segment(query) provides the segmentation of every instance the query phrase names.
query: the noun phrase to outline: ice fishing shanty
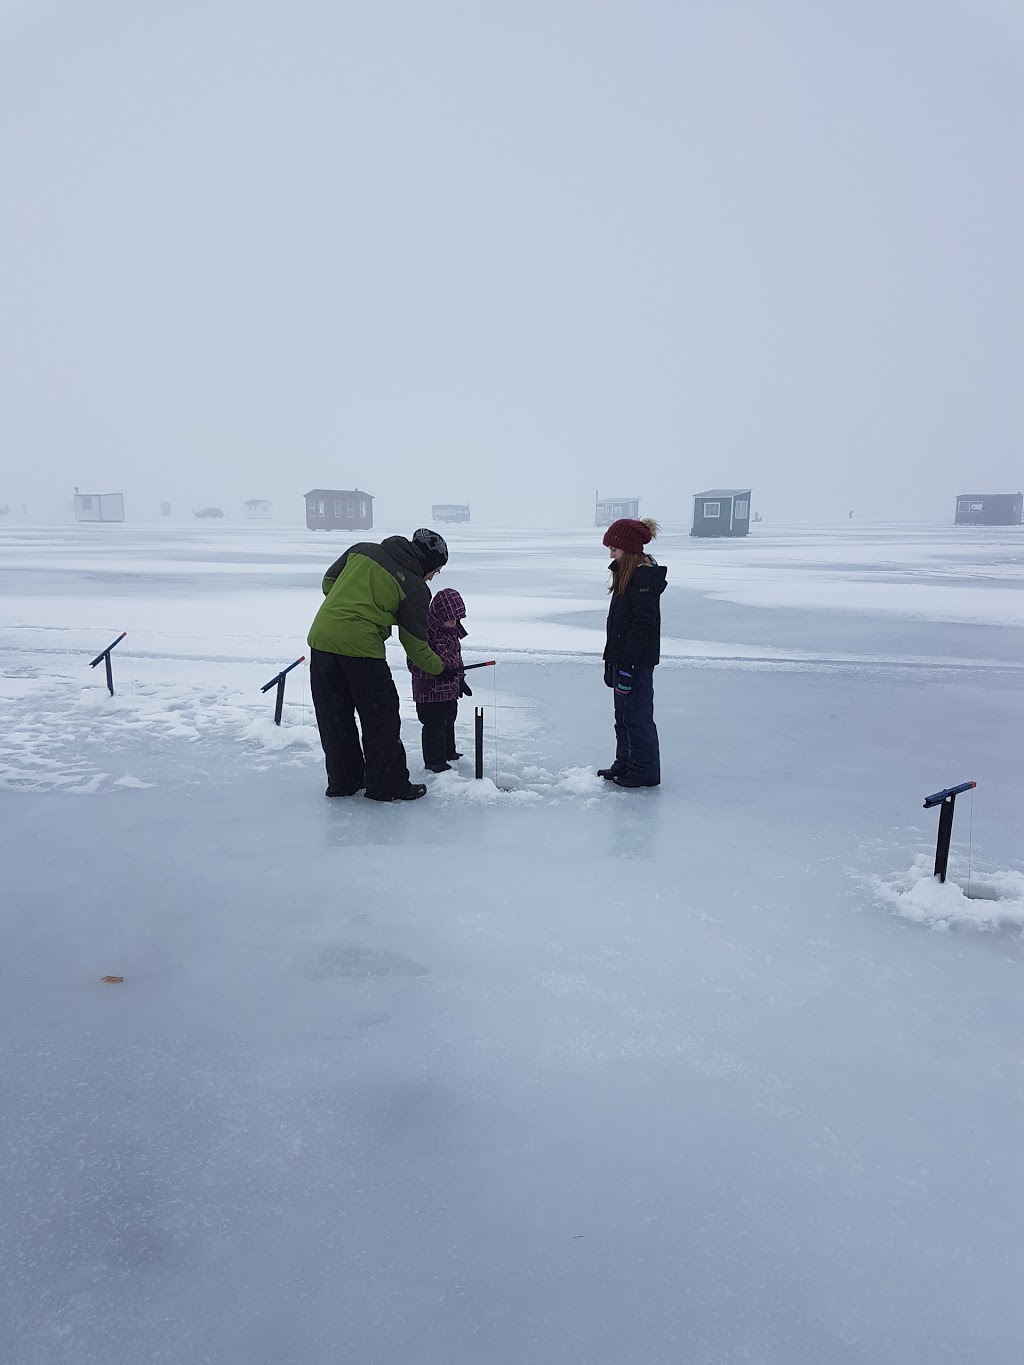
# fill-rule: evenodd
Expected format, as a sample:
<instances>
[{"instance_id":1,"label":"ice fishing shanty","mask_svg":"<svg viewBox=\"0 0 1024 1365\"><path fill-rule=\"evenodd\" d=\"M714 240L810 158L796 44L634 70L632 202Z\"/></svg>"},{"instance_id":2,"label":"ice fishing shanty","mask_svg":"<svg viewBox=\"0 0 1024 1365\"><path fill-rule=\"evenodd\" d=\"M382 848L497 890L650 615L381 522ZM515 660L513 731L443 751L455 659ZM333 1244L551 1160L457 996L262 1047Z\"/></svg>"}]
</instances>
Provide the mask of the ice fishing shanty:
<instances>
[{"instance_id":1,"label":"ice fishing shanty","mask_svg":"<svg viewBox=\"0 0 1024 1365\"><path fill-rule=\"evenodd\" d=\"M270 518L273 506L269 500L258 498L250 498L243 503L243 512L246 520L265 520Z\"/></svg>"},{"instance_id":2,"label":"ice fishing shanty","mask_svg":"<svg viewBox=\"0 0 1024 1365\"><path fill-rule=\"evenodd\" d=\"M955 526L983 525L1020 525L1024 519L1024 494L1018 492L1014 494L958 495L956 505Z\"/></svg>"},{"instance_id":3,"label":"ice fishing shanty","mask_svg":"<svg viewBox=\"0 0 1024 1365\"><path fill-rule=\"evenodd\" d=\"M624 518L638 519L640 499L620 498L600 498L595 492L595 525L601 527L607 527L617 520Z\"/></svg>"},{"instance_id":4,"label":"ice fishing shanty","mask_svg":"<svg viewBox=\"0 0 1024 1365\"><path fill-rule=\"evenodd\" d=\"M80 494L76 491L74 498L74 514L77 522L124 522L124 506L123 493L91 494Z\"/></svg>"},{"instance_id":5,"label":"ice fishing shanty","mask_svg":"<svg viewBox=\"0 0 1024 1365\"><path fill-rule=\"evenodd\" d=\"M307 528L313 530L344 530L371 529L373 525L373 496L360 490L314 489L305 494L306 520Z\"/></svg>"},{"instance_id":6,"label":"ice fishing shanty","mask_svg":"<svg viewBox=\"0 0 1024 1365\"><path fill-rule=\"evenodd\" d=\"M466 504L437 504L432 506L431 513L432 521L436 523L470 523L470 506Z\"/></svg>"},{"instance_id":7,"label":"ice fishing shanty","mask_svg":"<svg viewBox=\"0 0 1024 1365\"><path fill-rule=\"evenodd\" d=\"M714 489L693 495L693 514L690 535L697 537L743 537L749 533L751 489Z\"/></svg>"}]
</instances>

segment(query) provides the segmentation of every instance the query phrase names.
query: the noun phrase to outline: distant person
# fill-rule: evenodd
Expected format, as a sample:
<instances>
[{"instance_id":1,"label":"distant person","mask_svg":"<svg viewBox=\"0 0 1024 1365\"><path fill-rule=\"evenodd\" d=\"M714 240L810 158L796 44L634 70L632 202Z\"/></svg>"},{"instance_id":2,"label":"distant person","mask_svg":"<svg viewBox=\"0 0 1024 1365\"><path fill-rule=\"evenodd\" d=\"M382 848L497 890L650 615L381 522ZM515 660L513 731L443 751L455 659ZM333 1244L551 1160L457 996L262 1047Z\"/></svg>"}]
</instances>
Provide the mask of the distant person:
<instances>
[{"instance_id":1,"label":"distant person","mask_svg":"<svg viewBox=\"0 0 1024 1365\"><path fill-rule=\"evenodd\" d=\"M644 549L658 533L658 523L651 519L620 519L609 525L602 542L612 552L610 598L605 653L605 684L614 690L616 753L612 767L599 770L599 775L623 788L657 787L660 783L660 747L654 716L653 672L660 660L660 598L667 585L667 572Z\"/></svg>"},{"instance_id":2,"label":"distant person","mask_svg":"<svg viewBox=\"0 0 1024 1365\"><path fill-rule=\"evenodd\" d=\"M396 535L381 542L353 544L328 570L321 584L325 598L309 631L311 692L327 768L327 797L352 796L365 787L365 797L377 801L414 800L427 794L425 784L411 784L401 736L399 698L385 655L385 643L396 625L408 658L425 673L457 685L457 677L428 644L429 583L449 559L446 541L433 530L419 529L410 540Z\"/></svg>"},{"instance_id":3,"label":"distant person","mask_svg":"<svg viewBox=\"0 0 1024 1365\"><path fill-rule=\"evenodd\" d=\"M457 675L448 681L424 671L410 661L413 697L422 729L422 751L424 766L430 771L437 773L450 770L451 762L463 756L457 752L455 730L460 696L473 696L463 676L461 641L468 633L462 624L466 614L465 604L459 592L449 588L437 592L430 604L428 644L449 670Z\"/></svg>"}]
</instances>

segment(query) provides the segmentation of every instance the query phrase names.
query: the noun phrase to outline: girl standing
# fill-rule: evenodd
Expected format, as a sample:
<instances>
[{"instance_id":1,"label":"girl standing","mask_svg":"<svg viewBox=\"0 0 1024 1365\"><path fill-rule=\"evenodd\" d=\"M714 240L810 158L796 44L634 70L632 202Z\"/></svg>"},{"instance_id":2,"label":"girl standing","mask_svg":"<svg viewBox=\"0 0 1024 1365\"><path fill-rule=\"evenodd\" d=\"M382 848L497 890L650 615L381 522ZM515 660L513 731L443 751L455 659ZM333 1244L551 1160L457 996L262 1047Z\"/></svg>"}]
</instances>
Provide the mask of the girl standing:
<instances>
[{"instance_id":1,"label":"girl standing","mask_svg":"<svg viewBox=\"0 0 1024 1365\"><path fill-rule=\"evenodd\" d=\"M428 644L442 661L451 680L445 681L424 671L410 663L413 696L422 729L422 750L424 765L428 770L437 773L449 770L451 761L463 757L456 751L455 728L460 695L473 696L464 679L461 642L468 633L462 624L467 609L460 594L453 589L443 589L432 598L429 609Z\"/></svg>"},{"instance_id":2,"label":"girl standing","mask_svg":"<svg viewBox=\"0 0 1024 1365\"><path fill-rule=\"evenodd\" d=\"M599 770L599 775L623 788L657 787L660 782L660 749L654 715L653 671L660 659L660 598L667 584L667 570L645 552L645 546L658 534L658 523L651 519L619 519L609 526L602 543L612 551L610 599L604 655L606 685L614 690L616 753L612 767Z\"/></svg>"}]
</instances>

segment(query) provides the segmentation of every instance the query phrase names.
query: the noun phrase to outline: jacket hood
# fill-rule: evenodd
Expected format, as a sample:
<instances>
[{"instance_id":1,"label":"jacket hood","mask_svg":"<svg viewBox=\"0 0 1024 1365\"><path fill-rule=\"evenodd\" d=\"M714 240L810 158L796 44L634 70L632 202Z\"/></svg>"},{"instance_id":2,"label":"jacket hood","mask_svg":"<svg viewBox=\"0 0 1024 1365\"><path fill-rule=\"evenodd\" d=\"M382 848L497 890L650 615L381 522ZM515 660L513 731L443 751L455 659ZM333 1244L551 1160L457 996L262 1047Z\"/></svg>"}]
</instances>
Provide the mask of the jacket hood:
<instances>
[{"instance_id":1,"label":"jacket hood","mask_svg":"<svg viewBox=\"0 0 1024 1365\"><path fill-rule=\"evenodd\" d=\"M659 595L664 592L667 586L667 566L653 564L651 565L639 565L633 574L633 581L643 582L647 586L655 589Z\"/></svg>"},{"instance_id":2,"label":"jacket hood","mask_svg":"<svg viewBox=\"0 0 1024 1365\"><path fill-rule=\"evenodd\" d=\"M455 589L447 588L439 591L432 598L429 611L431 619L435 621L453 620L460 621L467 615L464 601L459 593Z\"/></svg>"},{"instance_id":3,"label":"jacket hood","mask_svg":"<svg viewBox=\"0 0 1024 1365\"><path fill-rule=\"evenodd\" d=\"M381 543L381 547L400 569L413 576L422 578L425 574L425 562L421 551L408 539L398 535L385 538Z\"/></svg>"}]
</instances>

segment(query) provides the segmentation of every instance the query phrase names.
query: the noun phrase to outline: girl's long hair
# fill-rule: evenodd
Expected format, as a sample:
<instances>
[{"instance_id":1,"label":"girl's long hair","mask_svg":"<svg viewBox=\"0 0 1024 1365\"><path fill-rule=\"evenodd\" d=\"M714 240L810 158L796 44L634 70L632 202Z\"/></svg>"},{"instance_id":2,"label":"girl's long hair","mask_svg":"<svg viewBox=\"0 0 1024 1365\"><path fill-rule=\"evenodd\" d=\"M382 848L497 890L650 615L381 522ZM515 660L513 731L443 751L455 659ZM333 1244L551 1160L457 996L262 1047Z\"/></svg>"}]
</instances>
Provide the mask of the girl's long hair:
<instances>
[{"instance_id":1,"label":"girl's long hair","mask_svg":"<svg viewBox=\"0 0 1024 1365\"><path fill-rule=\"evenodd\" d=\"M621 558L612 562L609 590L611 594L621 594L625 592L636 569L641 565L649 565L654 563L652 557L644 552L639 553L624 553ZM643 523L651 533L651 539L656 538L660 527L654 519L644 518Z\"/></svg>"}]
</instances>

